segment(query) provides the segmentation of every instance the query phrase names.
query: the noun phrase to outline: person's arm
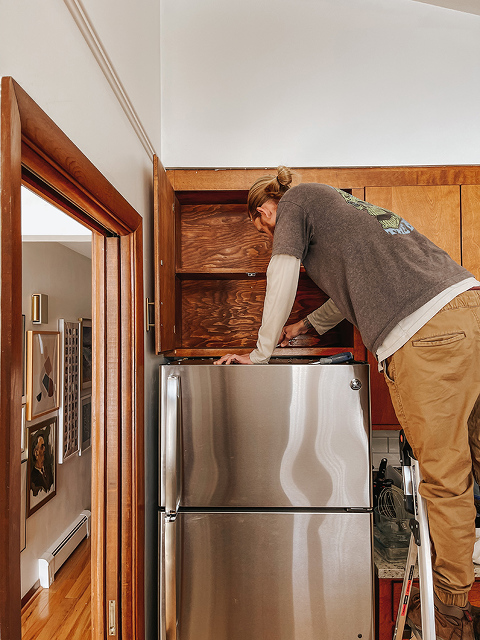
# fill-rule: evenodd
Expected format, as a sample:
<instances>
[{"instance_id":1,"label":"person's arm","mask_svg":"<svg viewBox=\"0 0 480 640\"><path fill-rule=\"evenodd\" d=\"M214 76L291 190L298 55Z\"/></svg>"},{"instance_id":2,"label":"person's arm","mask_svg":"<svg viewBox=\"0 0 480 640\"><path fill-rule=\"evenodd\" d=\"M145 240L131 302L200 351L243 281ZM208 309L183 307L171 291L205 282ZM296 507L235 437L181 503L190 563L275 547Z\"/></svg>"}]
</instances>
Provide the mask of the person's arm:
<instances>
[{"instance_id":1,"label":"person's arm","mask_svg":"<svg viewBox=\"0 0 480 640\"><path fill-rule=\"evenodd\" d=\"M281 336L284 325L290 314L295 299L300 269L300 260L293 256L279 253L271 258L267 271L267 285L261 326L258 333L256 349L246 356L241 356L234 354L228 354L217 360L215 364L229 364L233 363L246 364L267 364Z\"/></svg>"},{"instance_id":2,"label":"person's arm","mask_svg":"<svg viewBox=\"0 0 480 640\"><path fill-rule=\"evenodd\" d=\"M284 327L283 332L281 346L283 347L288 346L290 340L307 332L309 328L313 327L321 335L336 325L345 318L332 299L328 299L323 305L314 311L305 318L294 324Z\"/></svg>"}]
</instances>

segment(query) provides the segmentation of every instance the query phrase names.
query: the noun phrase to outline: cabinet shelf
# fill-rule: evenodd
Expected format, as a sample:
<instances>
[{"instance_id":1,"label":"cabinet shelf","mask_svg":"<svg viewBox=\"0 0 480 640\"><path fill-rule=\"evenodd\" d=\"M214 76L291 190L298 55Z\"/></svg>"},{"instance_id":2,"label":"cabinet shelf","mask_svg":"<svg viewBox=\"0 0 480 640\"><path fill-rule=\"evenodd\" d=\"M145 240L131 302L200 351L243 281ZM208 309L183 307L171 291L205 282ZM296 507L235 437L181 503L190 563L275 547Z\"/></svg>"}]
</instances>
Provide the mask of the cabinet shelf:
<instances>
[{"instance_id":1,"label":"cabinet shelf","mask_svg":"<svg viewBox=\"0 0 480 640\"><path fill-rule=\"evenodd\" d=\"M272 358L283 358L314 357L319 357L331 355L344 351L354 351L354 346L340 347L307 348L303 347L298 348L292 347L278 348L274 350ZM178 357L185 358L189 357L202 358L218 358L229 353L235 353L238 355L247 355L253 350L253 346L249 348L240 348L236 349L226 348L196 349L192 349L178 348L164 354L167 358Z\"/></svg>"},{"instance_id":2,"label":"cabinet shelf","mask_svg":"<svg viewBox=\"0 0 480 640\"><path fill-rule=\"evenodd\" d=\"M247 272L234 269L229 270L225 269L212 269L207 271L199 271L177 270L176 275L180 280L238 280L261 279L266 279L266 271Z\"/></svg>"}]
</instances>

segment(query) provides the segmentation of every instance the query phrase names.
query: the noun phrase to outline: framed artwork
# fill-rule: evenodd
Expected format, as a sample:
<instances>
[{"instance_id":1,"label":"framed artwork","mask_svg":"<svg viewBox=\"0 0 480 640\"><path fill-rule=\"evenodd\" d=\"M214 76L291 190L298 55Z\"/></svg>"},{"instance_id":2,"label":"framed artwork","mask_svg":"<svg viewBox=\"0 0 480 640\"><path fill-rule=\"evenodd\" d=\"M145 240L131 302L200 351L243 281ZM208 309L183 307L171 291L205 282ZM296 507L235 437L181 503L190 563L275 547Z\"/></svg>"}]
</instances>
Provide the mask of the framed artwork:
<instances>
[{"instance_id":1,"label":"framed artwork","mask_svg":"<svg viewBox=\"0 0 480 640\"><path fill-rule=\"evenodd\" d=\"M28 427L27 492L27 516L28 518L56 495L56 477L57 467L56 450L57 416Z\"/></svg>"},{"instance_id":2,"label":"framed artwork","mask_svg":"<svg viewBox=\"0 0 480 640\"><path fill-rule=\"evenodd\" d=\"M58 438L59 442L58 455L58 464L62 463L68 458L79 451L79 401L80 379L80 322L68 322L63 319L59 319L60 345L61 390L60 397Z\"/></svg>"},{"instance_id":3,"label":"framed artwork","mask_svg":"<svg viewBox=\"0 0 480 640\"><path fill-rule=\"evenodd\" d=\"M21 501L20 524L20 551L22 552L26 547L26 504L27 482L27 468L28 466L26 458L25 460L22 460L21 467Z\"/></svg>"},{"instance_id":4,"label":"framed artwork","mask_svg":"<svg viewBox=\"0 0 480 640\"><path fill-rule=\"evenodd\" d=\"M27 388L26 419L30 421L58 409L59 405L58 373L59 343L59 332L49 331L27 331Z\"/></svg>"},{"instance_id":5,"label":"framed artwork","mask_svg":"<svg viewBox=\"0 0 480 640\"><path fill-rule=\"evenodd\" d=\"M26 326L26 316L22 313L22 403L26 403L26 353L25 349L26 345L26 332L25 334Z\"/></svg>"},{"instance_id":6,"label":"framed artwork","mask_svg":"<svg viewBox=\"0 0 480 640\"><path fill-rule=\"evenodd\" d=\"M22 403L21 420L21 458L22 462L27 459L27 446L26 423L26 405Z\"/></svg>"},{"instance_id":7,"label":"framed artwork","mask_svg":"<svg viewBox=\"0 0 480 640\"><path fill-rule=\"evenodd\" d=\"M85 318L80 318L81 332L80 345L81 343L81 390L82 392L92 387L92 323L91 319Z\"/></svg>"},{"instance_id":8,"label":"framed artwork","mask_svg":"<svg viewBox=\"0 0 480 640\"><path fill-rule=\"evenodd\" d=\"M80 455L91 446L92 415L92 410L91 395L81 398L80 419L80 438L81 442L80 447Z\"/></svg>"}]
</instances>

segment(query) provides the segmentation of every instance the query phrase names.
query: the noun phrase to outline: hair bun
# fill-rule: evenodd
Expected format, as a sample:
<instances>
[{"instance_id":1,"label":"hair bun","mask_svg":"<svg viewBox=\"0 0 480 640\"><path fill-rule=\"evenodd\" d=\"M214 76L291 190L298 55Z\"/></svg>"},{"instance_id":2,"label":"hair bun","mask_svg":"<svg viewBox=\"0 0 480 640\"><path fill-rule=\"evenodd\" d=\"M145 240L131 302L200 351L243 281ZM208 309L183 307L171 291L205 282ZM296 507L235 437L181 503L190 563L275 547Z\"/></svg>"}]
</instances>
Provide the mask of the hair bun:
<instances>
[{"instance_id":1,"label":"hair bun","mask_svg":"<svg viewBox=\"0 0 480 640\"><path fill-rule=\"evenodd\" d=\"M276 178L280 185L288 187L291 183L293 178L291 170L285 166L281 165L282 166L277 167L277 178Z\"/></svg>"}]
</instances>

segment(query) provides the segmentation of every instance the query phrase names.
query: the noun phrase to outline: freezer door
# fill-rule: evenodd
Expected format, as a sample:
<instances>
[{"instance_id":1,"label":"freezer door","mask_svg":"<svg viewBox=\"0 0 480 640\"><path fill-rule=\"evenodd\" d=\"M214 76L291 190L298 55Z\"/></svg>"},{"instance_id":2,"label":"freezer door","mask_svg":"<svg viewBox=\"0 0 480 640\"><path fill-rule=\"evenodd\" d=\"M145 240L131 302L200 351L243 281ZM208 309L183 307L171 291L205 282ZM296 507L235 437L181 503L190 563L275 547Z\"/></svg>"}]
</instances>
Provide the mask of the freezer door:
<instances>
[{"instance_id":1,"label":"freezer door","mask_svg":"<svg viewBox=\"0 0 480 640\"><path fill-rule=\"evenodd\" d=\"M168 570L161 564L166 596L160 600L160 637L164 640L318 640L322 638L340 640L373 640L373 583L371 529L371 513L218 513L183 513L173 522L165 522L163 526L167 540Z\"/></svg>"},{"instance_id":2,"label":"freezer door","mask_svg":"<svg viewBox=\"0 0 480 640\"><path fill-rule=\"evenodd\" d=\"M369 508L371 504L371 482L368 365L290 365L240 366L190 365L163 365L161 398L160 505L165 507L165 486L169 496L171 487L181 487L180 506L197 508L281 508L285 507L332 508L350 507ZM172 377L179 386L178 401L174 401ZM181 454L176 463L171 444L175 442ZM177 479L170 477L176 468Z\"/></svg>"}]
</instances>

